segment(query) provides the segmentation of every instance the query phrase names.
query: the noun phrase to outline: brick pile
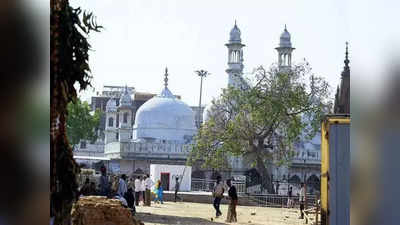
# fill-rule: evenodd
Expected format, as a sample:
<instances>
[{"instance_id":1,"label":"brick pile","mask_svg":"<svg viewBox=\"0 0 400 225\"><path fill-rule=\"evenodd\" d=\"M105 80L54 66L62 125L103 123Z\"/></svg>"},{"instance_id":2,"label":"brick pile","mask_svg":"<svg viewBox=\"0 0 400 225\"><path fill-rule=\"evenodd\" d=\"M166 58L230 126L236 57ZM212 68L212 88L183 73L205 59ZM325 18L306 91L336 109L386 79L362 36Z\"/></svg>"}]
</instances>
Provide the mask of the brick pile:
<instances>
[{"instance_id":1,"label":"brick pile","mask_svg":"<svg viewBox=\"0 0 400 225\"><path fill-rule=\"evenodd\" d=\"M144 225L141 221L137 220L131 213L129 209L122 206L121 202L117 199L107 199L106 197L98 196L88 196L86 197L81 197L74 205L71 212L72 221L72 225Z\"/></svg>"}]
</instances>

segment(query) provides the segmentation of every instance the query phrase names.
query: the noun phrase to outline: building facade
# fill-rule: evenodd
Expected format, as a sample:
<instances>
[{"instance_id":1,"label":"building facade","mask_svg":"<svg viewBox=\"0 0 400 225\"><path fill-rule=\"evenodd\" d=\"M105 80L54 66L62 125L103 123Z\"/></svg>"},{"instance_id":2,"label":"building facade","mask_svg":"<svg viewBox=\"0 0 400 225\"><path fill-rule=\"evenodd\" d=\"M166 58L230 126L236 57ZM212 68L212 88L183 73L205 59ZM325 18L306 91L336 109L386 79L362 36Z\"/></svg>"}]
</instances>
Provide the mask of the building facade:
<instances>
[{"instance_id":1,"label":"building facade","mask_svg":"<svg viewBox=\"0 0 400 225\"><path fill-rule=\"evenodd\" d=\"M111 160L111 169L113 173L124 173L130 175L146 173L150 173L150 164L181 165L185 165L187 157L189 153L193 138L196 133L195 122L195 115L192 109L188 105L172 94L168 87L168 72L166 68L164 82L164 87L160 93L142 104L136 112L133 126L130 119L131 115L132 100L127 90L124 93L120 98L120 104L116 107L114 99L110 99L107 105L106 112L107 122L105 131L106 135L104 151L104 155ZM112 122L116 117L116 111L119 115L119 126Z\"/></svg>"},{"instance_id":2,"label":"building facade","mask_svg":"<svg viewBox=\"0 0 400 225\"><path fill-rule=\"evenodd\" d=\"M295 145L295 156L287 166L276 166L272 164L267 167L272 172L272 180L276 186L280 186L280 183L289 182L296 186L303 182L307 183L314 189L319 189L320 169L321 164L320 145L320 134L318 134L311 140L303 139ZM243 77L244 60L243 47L246 47L242 42L241 33L239 28L236 23L230 32L229 37L229 41L225 45L228 49L228 60L226 72L228 76L228 87L232 86L236 88L245 88L249 86ZM291 36L286 26L280 36L278 48L276 46L278 68L282 71L291 69L292 65L292 54L295 49L292 45ZM249 165L246 165L245 160L241 157L229 156L228 160L230 164L231 170L222 172L226 177L246 175L248 178L252 178L249 185L259 185L260 181L257 177L260 177L257 171ZM213 112L211 103L205 108L203 116L203 121L207 121L211 117ZM279 193L284 193L287 189L287 185L281 185Z\"/></svg>"},{"instance_id":3,"label":"building facade","mask_svg":"<svg viewBox=\"0 0 400 225\"><path fill-rule=\"evenodd\" d=\"M184 165L190 150L196 130L195 124L207 121L213 112L211 103L205 107L189 106L180 100L180 96L173 95L168 88L168 71L166 70L164 76L164 87L160 94L137 92L134 87L110 86L105 86L101 96L92 96L92 110L100 109L104 112L99 130L100 136L99 140L93 144L86 143L78 148L76 154L103 156L110 159L111 169L114 173L138 174L143 173L148 173L151 164ZM321 158L320 148L321 140L319 133L312 140L303 139L295 145L295 155L287 166L279 166L270 165L269 169L272 173L272 179L282 194L286 191L284 182L297 185L301 182L305 182L313 189L319 189ZM225 45L228 51L226 72L229 86L245 89L248 85L243 77L244 61L244 50L245 44L242 43L241 32L236 22L229 34L229 40ZM192 173L193 177L199 178L212 179L224 172L224 177L237 176L258 177L255 169L244 163L243 157L228 157L232 169L225 171L204 170L194 165ZM292 44L290 34L285 26L280 36L277 50L277 62L280 70L290 70L292 63L292 54L295 49ZM341 86L338 90L335 110L349 112L349 87L350 73L347 46L346 49L346 57ZM249 183L256 185L257 181Z\"/></svg>"}]
</instances>

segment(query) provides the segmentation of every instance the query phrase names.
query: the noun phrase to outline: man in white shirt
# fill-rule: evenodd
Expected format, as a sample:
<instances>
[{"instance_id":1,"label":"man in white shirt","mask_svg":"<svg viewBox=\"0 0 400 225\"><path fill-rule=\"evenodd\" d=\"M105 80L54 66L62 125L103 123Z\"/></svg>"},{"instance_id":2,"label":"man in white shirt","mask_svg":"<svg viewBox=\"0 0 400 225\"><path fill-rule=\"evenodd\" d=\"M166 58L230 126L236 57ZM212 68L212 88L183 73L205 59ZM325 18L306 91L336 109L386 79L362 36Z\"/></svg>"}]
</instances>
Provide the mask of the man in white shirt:
<instances>
[{"instance_id":1,"label":"man in white shirt","mask_svg":"<svg viewBox=\"0 0 400 225\"><path fill-rule=\"evenodd\" d=\"M306 193L306 186L302 181L301 186L300 192L299 194L300 210L300 215L299 219L303 219L304 217L304 211L303 213L304 208Z\"/></svg>"},{"instance_id":2,"label":"man in white shirt","mask_svg":"<svg viewBox=\"0 0 400 225\"><path fill-rule=\"evenodd\" d=\"M141 183L140 178L138 175L134 182L135 198L135 205L137 206L139 205L139 201L141 188Z\"/></svg>"},{"instance_id":3,"label":"man in white shirt","mask_svg":"<svg viewBox=\"0 0 400 225\"><path fill-rule=\"evenodd\" d=\"M145 189L146 191L145 184L145 178L146 178L144 175L141 179L140 191L142 196L143 201L143 205L145 205L145 196L146 198L145 193Z\"/></svg>"},{"instance_id":4,"label":"man in white shirt","mask_svg":"<svg viewBox=\"0 0 400 225\"><path fill-rule=\"evenodd\" d=\"M152 187L154 183L153 182L150 178L149 174L146 175L145 184L145 204L146 206L150 206L151 204L151 187Z\"/></svg>"},{"instance_id":5,"label":"man in white shirt","mask_svg":"<svg viewBox=\"0 0 400 225\"><path fill-rule=\"evenodd\" d=\"M117 194L118 195L121 197L125 197L124 196L127 191L126 176L125 174L122 174L120 179L119 180L119 184Z\"/></svg>"}]
</instances>

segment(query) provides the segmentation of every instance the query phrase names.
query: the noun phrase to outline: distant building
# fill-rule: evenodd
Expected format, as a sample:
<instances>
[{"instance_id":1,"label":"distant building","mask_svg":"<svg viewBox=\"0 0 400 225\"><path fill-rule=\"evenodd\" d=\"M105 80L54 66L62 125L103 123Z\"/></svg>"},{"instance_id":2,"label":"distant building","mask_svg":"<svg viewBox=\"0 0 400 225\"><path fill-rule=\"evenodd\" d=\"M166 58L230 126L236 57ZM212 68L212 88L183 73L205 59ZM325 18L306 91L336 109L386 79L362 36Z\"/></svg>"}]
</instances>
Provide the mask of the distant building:
<instances>
[{"instance_id":1,"label":"distant building","mask_svg":"<svg viewBox=\"0 0 400 225\"><path fill-rule=\"evenodd\" d=\"M126 86L105 86L101 96L92 96L92 110L100 109L103 113L99 130L99 139L94 143L90 143L84 140L76 147L74 155L80 158L78 162L86 164L86 166L91 167L83 157L102 158L108 158L111 172L132 174L139 173L149 173L150 164L160 164L183 165L185 164L191 142L197 130L195 126L195 114L199 112L198 107L190 107L180 100L181 96L171 94L173 93L168 89L168 73L166 69L165 78L165 86L161 93L157 94L135 91L135 88Z\"/></svg>"},{"instance_id":2,"label":"distant building","mask_svg":"<svg viewBox=\"0 0 400 225\"><path fill-rule=\"evenodd\" d=\"M192 141L196 132L194 113L190 107L175 96L172 93L168 88L168 72L166 69L164 88L161 93L144 102L136 112L134 125L132 127L131 116L132 101L127 89L120 98L120 103L117 107L115 99L111 98L107 104L106 111L107 122L105 132L105 146L104 153L107 158L111 159L111 163L112 172L117 173L125 173L131 175L150 172L150 164L185 165ZM119 127L115 122L118 114L119 116Z\"/></svg>"},{"instance_id":3,"label":"distant building","mask_svg":"<svg viewBox=\"0 0 400 225\"><path fill-rule=\"evenodd\" d=\"M269 165L268 168L271 173L274 184L281 182L289 182L299 187L299 183L305 181L313 189L319 189L321 159L320 150L320 134L317 134L312 140L308 141L303 139L295 145L295 156L289 164L289 166L281 166ZM226 45L228 49L228 67L226 71L228 75L228 87L233 86L237 88L246 88L248 85L243 77L244 60L243 51L244 44L242 42L240 30L236 23L230 32L229 40ZM249 165L247 165L242 157L230 156L228 160L232 169L228 171L221 171L225 177L245 175L249 178L248 185L256 185L260 183L260 176L256 170ZM279 70L290 70L292 66L292 52L296 49L292 46L291 37L286 26L280 36L278 47L275 48L278 54L278 64ZM203 121L207 121L212 115L213 110L211 104L205 108L203 115ZM202 176L207 178L211 178L215 177L215 172L210 176L210 171L204 171L205 175L201 175L197 170L197 176ZM280 193L284 193L289 185L280 185Z\"/></svg>"}]
</instances>

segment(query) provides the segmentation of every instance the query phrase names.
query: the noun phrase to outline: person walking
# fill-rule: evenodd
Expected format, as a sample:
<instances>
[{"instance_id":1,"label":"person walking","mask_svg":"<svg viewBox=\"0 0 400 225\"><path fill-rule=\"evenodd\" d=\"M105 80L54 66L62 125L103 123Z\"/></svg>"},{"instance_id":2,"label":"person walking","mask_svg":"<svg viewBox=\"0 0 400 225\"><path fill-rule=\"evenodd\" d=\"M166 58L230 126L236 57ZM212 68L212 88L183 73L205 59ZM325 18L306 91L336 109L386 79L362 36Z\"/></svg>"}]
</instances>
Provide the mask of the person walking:
<instances>
[{"instance_id":1,"label":"person walking","mask_svg":"<svg viewBox=\"0 0 400 225\"><path fill-rule=\"evenodd\" d=\"M154 184L154 183L150 178L149 174L146 175L145 184L145 204L146 206L150 206L151 204L151 188Z\"/></svg>"},{"instance_id":2,"label":"person walking","mask_svg":"<svg viewBox=\"0 0 400 225\"><path fill-rule=\"evenodd\" d=\"M117 192L116 194L121 197L124 197L126 192L127 192L127 187L126 180L127 178L125 174L122 174L119 180L119 182Z\"/></svg>"},{"instance_id":3,"label":"person walking","mask_svg":"<svg viewBox=\"0 0 400 225\"><path fill-rule=\"evenodd\" d=\"M145 196L146 198L145 193L146 188L145 181L146 177L144 175L141 179L141 186L140 184L141 190L140 188L143 203L143 207L145 204Z\"/></svg>"},{"instance_id":4,"label":"person walking","mask_svg":"<svg viewBox=\"0 0 400 225\"><path fill-rule=\"evenodd\" d=\"M159 203L163 204L163 188L161 184L161 182L159 179L156 183L155 188L155 192L154 190L156 197L154 200L155 203L161 202Z\"/></svg>"},{"instance_id":5,"label":"person walking","mask_svg":"<svg viewBox=\"0 0 400 225\"><path fill-rule=\"evenodd\" d=\"M292 187L290 186L288 190L288 194L286 195L288 195L287 206L288 208L292 208L293 205L292 200L292 196L293 192L292 191Z\"/></svg>"},{"instance_id":6,"label":"person walking","mask_svg":"<svg viewBox=\"0 0 400 225\"><path fill-rule=\"evenodd\" d=\"M124 198L126 199L128 207L132 209L133 212L135 212L135 198L133 193L133 189L129 187L126 193L125 194Z\"/></svg>"},{"instance_id":7,"label":"person walking","mask_svg":"<svg viewBox=\"0 0 400 225\"><path fill-rule=\"evenodd\" d=\"M238 203L238 198L236 188L231 182L231 178L226 181L227 186L229 187L228 194L230 201L227 216L226 222L237 222L237 218L236 207Z\"/></svg>"},{"instance_id":8,"label":"person walking","mask_svg":"<svg viewBox=\"0 0 400 225\"><path fill-rule=\"evenodd\" d=\"M141 187L141 183L140 178L138 175L134 182L135 189L134 187L135 193L135 205L138 206L139 206L140 195Z\"/></svg>"},{"instance_id":9,"label":"person walking","mask_svg":"<svg viewBox=\"0 0 400 225\"><path fill-rule=\"evenodd\" d=\"M110 189L109 180L106 173L106 169L104 165L100 168L101 173L100 182L99 180L100 191L100 195L103 196L109 196Z\"/></svg>"},{"instance_id":10,"label":"person walking","mask_svg":"<svg viewBox=\"0 0 400 225\"><path fill-rule=\"evenodd\" d=\"M305 196L306 194L305 185L302 181L301 186L299 197L300 207L300 215L299 219L304 219L304 211L303 213L305 202Z\"/></svg>"},{"instance_id":11,"label":"person walking","mask_svg":"<svg viewBox=\"0 0 400 225\"><path fill-rule=\"evenodd\" d=\"M179 178L178 175L175 179L175 191L174 202L178 201L177 200L177 199L182 200L178 195L179 188L180 186Z\"/></svg>"},{"instance_id":12,"label":"person walking","mask_svg":"<svg viewBox=\"0 0 400 225\"><path fill-rule=\"evenodd\" d=\"M218 217L222 215L222 213L220 210L220 204L223 197L224 189L223 184L221 181L221 176L217 176L217 180L214 188L213 193L214 200L213 205L216 211L216 217Z\"/></svg>"}]
</instances>

